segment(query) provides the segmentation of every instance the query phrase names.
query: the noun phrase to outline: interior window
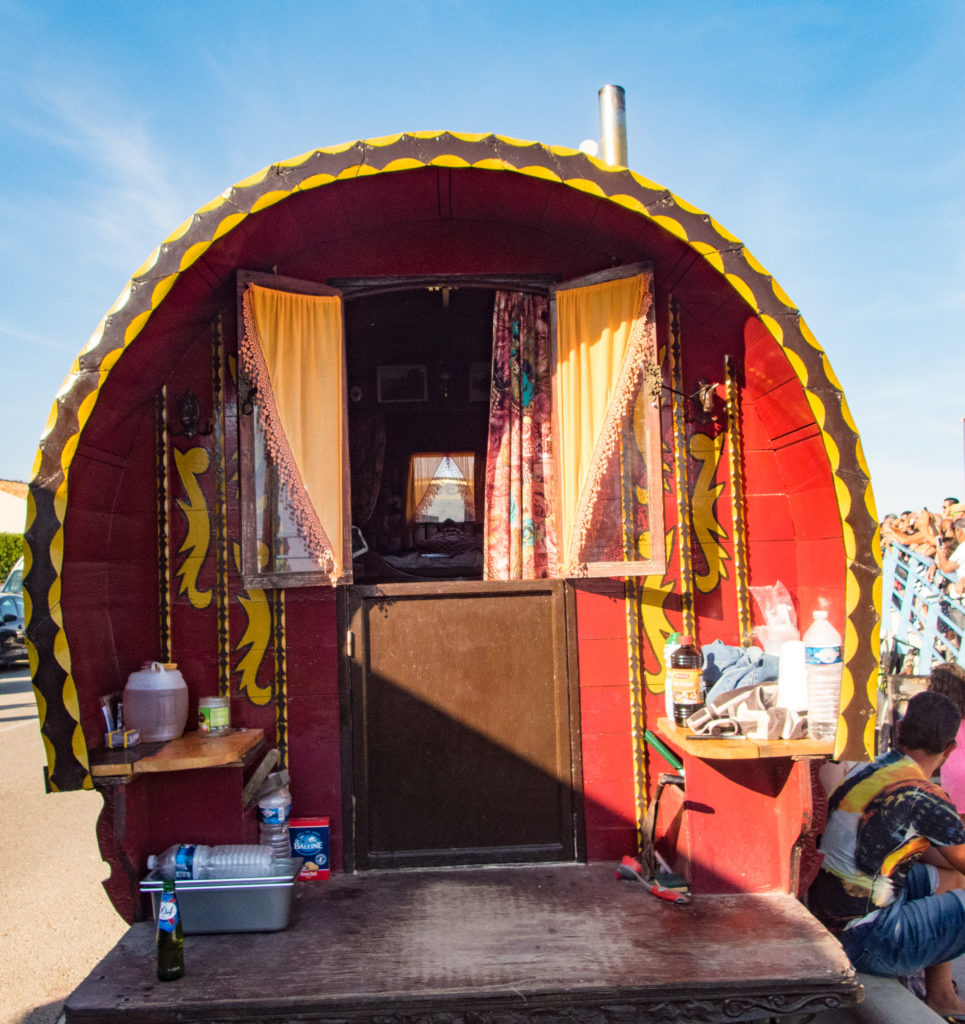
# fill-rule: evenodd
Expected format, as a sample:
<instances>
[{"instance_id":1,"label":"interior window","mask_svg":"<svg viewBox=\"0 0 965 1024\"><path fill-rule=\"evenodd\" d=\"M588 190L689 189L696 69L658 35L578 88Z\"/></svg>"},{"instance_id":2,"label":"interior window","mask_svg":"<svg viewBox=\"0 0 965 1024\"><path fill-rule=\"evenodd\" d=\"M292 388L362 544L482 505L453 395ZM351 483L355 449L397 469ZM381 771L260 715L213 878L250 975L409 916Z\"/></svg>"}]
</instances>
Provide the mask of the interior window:
<instances>
[{"instance_id":1,"label":"interior window","mask_svg":"<svg viewBox=\"0 0 965 1024\"><path fill-rule=\"evenodd\" d=\"M411 523L419 524L444 522L465 523L475 521L474 470L475 455L471 452L449 453L414 453L410 459L407 512Z\"/></svg>"}]
</instances>

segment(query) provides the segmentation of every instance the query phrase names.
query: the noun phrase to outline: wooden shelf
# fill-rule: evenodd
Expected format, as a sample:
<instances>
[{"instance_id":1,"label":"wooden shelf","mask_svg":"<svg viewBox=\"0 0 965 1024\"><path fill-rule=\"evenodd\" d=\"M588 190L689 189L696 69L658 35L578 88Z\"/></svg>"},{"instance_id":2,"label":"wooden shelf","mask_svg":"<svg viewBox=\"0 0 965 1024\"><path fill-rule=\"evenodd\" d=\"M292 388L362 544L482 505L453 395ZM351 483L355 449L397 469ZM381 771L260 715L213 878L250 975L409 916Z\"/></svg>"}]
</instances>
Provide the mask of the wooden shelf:
<instances>
[{"instance_id":1,"label":"wooden shelf","mask_svg":"<svg viewBox=\"0 0 965 1024\"><path fill-rule=\"evenodd\" d=\"M170 772L241 765L264 741L263 729L238 729L224 736L211 736L196 732L187 733L158 747L154 744L148 747L149 752L132 760L117 762L111 759L112 751L102 751L103 758L92 757L91 773L94 778L125 778L144 773Z\"/></svg>"},{"instance_id":2,"label":"wooden shelf","mask_svg":"<svg viewBox=\"0 0 965 1024\"><path fill-rule=\"evenodd\" d=\"M834 747L833 741L808 739L796 740L758 740L741 737L728 739L724 738L700 739L688 729L679 726L664 717L658 720L658 728L661 734L679 749L690 755L709 760L742 760L783 757L809 757L832 756Z\"/></svg>"}]
</instances>

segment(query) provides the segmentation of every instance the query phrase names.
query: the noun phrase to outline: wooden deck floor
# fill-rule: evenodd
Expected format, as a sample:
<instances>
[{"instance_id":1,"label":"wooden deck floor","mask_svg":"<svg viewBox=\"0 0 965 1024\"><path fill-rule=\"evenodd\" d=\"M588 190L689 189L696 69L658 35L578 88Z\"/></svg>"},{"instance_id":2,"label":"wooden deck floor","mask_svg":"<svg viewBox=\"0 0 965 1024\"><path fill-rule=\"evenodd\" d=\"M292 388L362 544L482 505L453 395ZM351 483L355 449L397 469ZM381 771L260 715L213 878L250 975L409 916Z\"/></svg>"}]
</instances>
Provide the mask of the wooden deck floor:
<instances>
[{"instance_id":1,"label":"wooden deck floor","mask_svg":"<svg viewBox=\"0 0 965 1024\"><path fill-rule=\"evenodd\" d=\"M185 936L186 977L174 983L155 982L154 924L136 924L65 1002L66 1022L196 1024L203 1022L427 1022L522 1022L591 1021L595 1024L741 1021L852 1004L861 999L861 988L838 943L789 895L696 896L689 906L679 907L657 900L634 882L616 882L613 865L380 873L337 876L326 882L296 883L289 929L277 933Z\"/></svg>"}]
</instances>

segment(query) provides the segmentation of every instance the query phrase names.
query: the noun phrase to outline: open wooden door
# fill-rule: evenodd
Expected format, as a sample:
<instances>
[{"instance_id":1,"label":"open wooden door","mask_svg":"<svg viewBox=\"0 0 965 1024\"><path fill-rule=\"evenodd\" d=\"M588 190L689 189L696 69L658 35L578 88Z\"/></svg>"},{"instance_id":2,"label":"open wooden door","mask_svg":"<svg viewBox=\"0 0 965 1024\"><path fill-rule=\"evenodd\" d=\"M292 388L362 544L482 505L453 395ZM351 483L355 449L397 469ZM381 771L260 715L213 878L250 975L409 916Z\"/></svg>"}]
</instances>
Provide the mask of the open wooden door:
<instances>
[{"instance_id":1,"label":"open wooden door","mask_svg":"<svg viewBox=\"0 0 965 1024\"><path fill-rule=\"evenodd\" d=\"M574 860L582 855L578 717L572 607L563 580L500 583L401 584L350 588L350 678L353 746L354 850L356 869Z\"/></svg>"}]
</instances>

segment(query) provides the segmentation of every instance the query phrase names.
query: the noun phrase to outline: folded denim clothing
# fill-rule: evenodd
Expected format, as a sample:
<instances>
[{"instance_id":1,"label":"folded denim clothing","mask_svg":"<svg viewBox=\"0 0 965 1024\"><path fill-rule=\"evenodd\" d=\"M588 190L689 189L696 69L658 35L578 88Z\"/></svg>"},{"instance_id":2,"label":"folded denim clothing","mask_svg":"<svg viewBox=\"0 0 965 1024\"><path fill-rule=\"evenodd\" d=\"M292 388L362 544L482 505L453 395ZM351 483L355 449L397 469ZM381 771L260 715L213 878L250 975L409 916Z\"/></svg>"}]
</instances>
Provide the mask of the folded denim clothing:
<instances>
[{"instance_id":1,"label":"folded denim clothing","mask_svg":"<svg viewBox=\"0 0 965 1024\"><path fill-rule=\"evenodd\" d=\"M718 640L702 647L704 662L702 677L708 688L705 700L709 702L722 694L739 687L755 685L778 679L780 660L777 655L767 654L757 647L744 648L731 646Z\"/></svg>"}]
</instances>

